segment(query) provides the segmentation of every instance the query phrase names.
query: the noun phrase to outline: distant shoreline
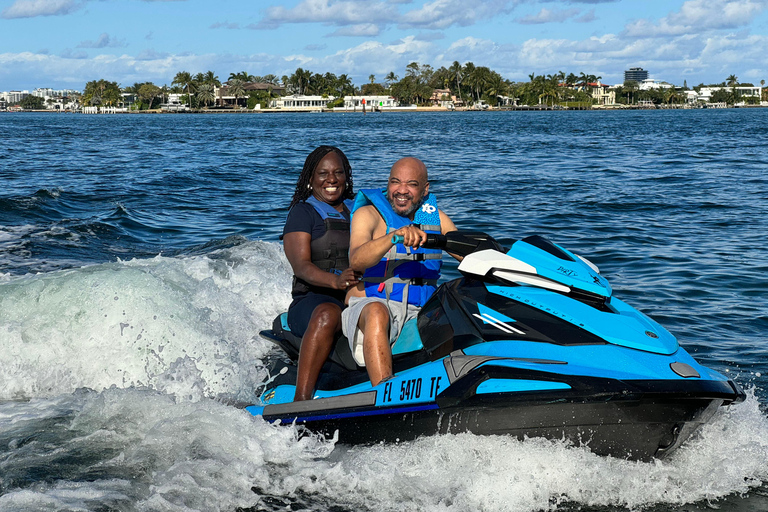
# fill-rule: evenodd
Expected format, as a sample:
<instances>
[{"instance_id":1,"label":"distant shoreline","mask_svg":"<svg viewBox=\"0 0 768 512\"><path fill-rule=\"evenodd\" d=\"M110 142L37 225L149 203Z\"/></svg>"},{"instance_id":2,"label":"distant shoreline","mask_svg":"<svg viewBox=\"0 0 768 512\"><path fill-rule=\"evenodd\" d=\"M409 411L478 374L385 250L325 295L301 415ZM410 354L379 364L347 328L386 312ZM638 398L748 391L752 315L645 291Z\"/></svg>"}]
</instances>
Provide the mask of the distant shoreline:
<instances>
[{"instance_id":1,"label":"distant shoreline","mask_svg":"<svg viewBox=\"0 0 768 512\"><path fill-rule=\"evenodd\" d=\"M137 115L218 114L286 114L291 113L310 114L314 113L331 114L372 114L414 112L444 112L448 113L463 112L469 112L554 111L617 111L658 110L707 110L768 108L763 105L730 105L726 106L714 105L697 106L679 105L655 105L651 106L639 105L594 105L588 108L584 107L540 106L495 107L490 107L486 109L473 109L469 108L449 109L442 107L418 107L410 109L391 109L363 110L303 109L244 109L240 110L228 109L201 109L178 111L171 111L156 109L150 110L124 111L89 113L43 109L35 110L0 111L0 113L13 114L34 113L102 115L106 114Z\"/></svg>"}]
</instances>

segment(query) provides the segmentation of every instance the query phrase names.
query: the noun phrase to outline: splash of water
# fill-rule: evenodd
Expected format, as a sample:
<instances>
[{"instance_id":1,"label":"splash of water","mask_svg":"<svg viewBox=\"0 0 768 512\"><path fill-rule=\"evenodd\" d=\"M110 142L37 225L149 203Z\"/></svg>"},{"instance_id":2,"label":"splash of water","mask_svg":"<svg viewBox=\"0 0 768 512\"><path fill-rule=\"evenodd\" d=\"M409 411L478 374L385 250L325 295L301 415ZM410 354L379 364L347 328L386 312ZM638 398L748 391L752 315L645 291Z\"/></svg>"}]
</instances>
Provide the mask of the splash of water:
<instances>
[{"instance_id":1,"label":"splash of water","mask_svg":"<svg viewBox=\"0 0 768 512\"><path fill-rule=\"evenodd\" d=\"M278 244L253 242L199 256L121 261L68 270L9 279L0 284L0 343L6 363L0 366L0 399L24 399L58 395L82 387L99 390L111 387L148 386L172 392L180 398L198 399L204 396L224 395L240 399L253 399L252 389L265 378L261 360L271 346L257 338L258 331L271 323L272 318L288 306L290 269ZM183 391L179 381L193 382Z\"/></svg>"}]
</instances>

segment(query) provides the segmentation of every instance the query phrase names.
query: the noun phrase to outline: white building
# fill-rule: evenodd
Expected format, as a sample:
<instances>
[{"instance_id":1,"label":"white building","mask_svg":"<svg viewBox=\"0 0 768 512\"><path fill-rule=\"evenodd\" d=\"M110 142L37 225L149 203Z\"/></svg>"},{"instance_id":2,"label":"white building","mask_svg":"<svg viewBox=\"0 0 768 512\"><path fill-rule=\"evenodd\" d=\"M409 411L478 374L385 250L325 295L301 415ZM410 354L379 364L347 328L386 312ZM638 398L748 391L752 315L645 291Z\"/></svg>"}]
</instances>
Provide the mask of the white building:
<instances>
[{"instance_id":1,"label":"white building","mask_svg":"<svg viewBox=\"0 0 768 512\"><path fill-rule=\"evenodd\" d=\"M270 104L271 108L287 110L306 111L320 111L328 106L326 105L336 98L332 96L311 96L294 94L296 95L287 96L274 99Z\"/></svg>"},{"instance_id":2,"label":"white building","mask_svg":"<svg viewBox=\"0 0 768 512\"><path fill-rule=\"evenodd\" d=\"M638 85L638 89L642 91L652 90L657 89L669 89L674 88L674 85L665 82L650 78L641 81Z\"/></svg>"},{"instance_id":3,"label":"white building","mask_svg":"<svg viewBox=\"0 0 768 512\"><path fill-rule=\"evenodd\" d=\"M22 91L12 91L0 93L4 97L6 101L9 105L18 104L21 100L30 95L30 92L26 90Z\"/></svg>"},{"instance_id":4,"label":"white building","mask_svg":"<svg viewBox=\"0 0 768 512\"><path fill-rule=\"evenodd\" d=\"M167 95L167 103L161 104L161 110L170 111L185 111L190 110L186 102L186 94L175 93L171 93ZM182 102L182 95L184 98L185 102Z\"/></svg>"},{"instance_id":5,"label":"white building","mask_svg":"<svg viewBox=\"0 0 768 512\"><path fill-rule=\"evenodd\" d=\"M755 97L759 99L762 97L762 87L748 86L737 86L733 87L723 86L717 86L713 87L702 87L696 95L695 99L692 101L697 101L707 103L711 103L711 98L714 92L722 90L730 91L735 90L742 97ZM691 97L689 93L689 101L691 101ZM691 92L695 93L695 91L688 91Z\"/></svg>"}]
</instances>

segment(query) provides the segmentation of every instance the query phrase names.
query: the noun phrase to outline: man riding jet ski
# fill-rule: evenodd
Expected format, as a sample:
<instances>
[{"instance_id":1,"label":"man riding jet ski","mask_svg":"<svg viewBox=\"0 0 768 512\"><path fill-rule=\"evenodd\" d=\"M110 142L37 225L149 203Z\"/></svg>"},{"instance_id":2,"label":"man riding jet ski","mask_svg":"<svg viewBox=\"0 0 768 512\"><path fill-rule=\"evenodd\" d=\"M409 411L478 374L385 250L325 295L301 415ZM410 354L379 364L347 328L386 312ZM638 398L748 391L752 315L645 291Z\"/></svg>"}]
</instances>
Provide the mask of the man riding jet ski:
<instances>
[{"instance_id":1,"label":"man riding jet ski","mask_svg":"<svg viewBox=\"0 0 768 512\"><path fill-rule=\"evenodd\" d=\"M268 384L259 404L246 407L249 412L272 422L303 424L312 431L338 435L341 443L401 442L425 435L467 432L528 437L566 438L599 454L645 460L666 456L716 413L720 406L743 401L746 395L736 383L697 363L664 327L612 295L612 288L593 263L538 235L516 241L508 251L484 233L453 231L445 235L431 234L425 247L438 247L461 258L461 277L441 285L415 317L406 322L392 347L394 376L372 387L365 369L354 357L344 336L338 340L318 384L314 400L293 403L296 359L301 340L291 335L282 314L262 336L278 344L288 357L277 360L273 369L274 380Z\"/></svg>"}]
</instances>

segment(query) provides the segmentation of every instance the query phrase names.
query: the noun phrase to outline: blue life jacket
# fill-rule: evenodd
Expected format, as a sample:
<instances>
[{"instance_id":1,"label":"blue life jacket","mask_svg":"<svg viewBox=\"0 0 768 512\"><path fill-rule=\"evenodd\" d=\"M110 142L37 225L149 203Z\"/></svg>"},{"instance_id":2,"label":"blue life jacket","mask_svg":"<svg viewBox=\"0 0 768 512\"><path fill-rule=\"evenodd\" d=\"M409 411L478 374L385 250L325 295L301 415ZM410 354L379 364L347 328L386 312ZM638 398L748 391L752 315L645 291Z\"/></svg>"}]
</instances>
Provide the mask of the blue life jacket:
<instances>
[{"instance_id":1,"label":"blue life jacket","mask_svg":"<svg viewBox=\"0 0 768 512\"><path fill-rule=\"evenodd\" d=\"M442 254L441 249L427 249L423 248L413 249L402 244L395 244L377 264L366 270L362 279L367 297L377 297L406 303L422 307L435 291L441 274ZM386 223L388 234L402 227L413 224L428 233L441 233L440 219L435 197L430 193L416 212L413 221L394 212L386 196L386 192L378 189L361 189L356 197L352 213L362 206L373 205Z\"/></svg>"},{"instance_id":2,"label":"blue life jacket","mask_svg":"<svg viewBox=\"0 0 768 512\"><path fill-rule=\"evenodd\" d=\"M338 275L345 269L349 267L349 249L350 221L346 218L332 206L311 196L304 201L313 206L325 224L325 233L310 242L311 256L311 262L321 269ZM299 278L294 275L292 290L293 296L311 292L342 296L346 293L315 286ZM344 204L350 213L354 205L353 200L345 200Z\"/></svg>"}]
</instances>

